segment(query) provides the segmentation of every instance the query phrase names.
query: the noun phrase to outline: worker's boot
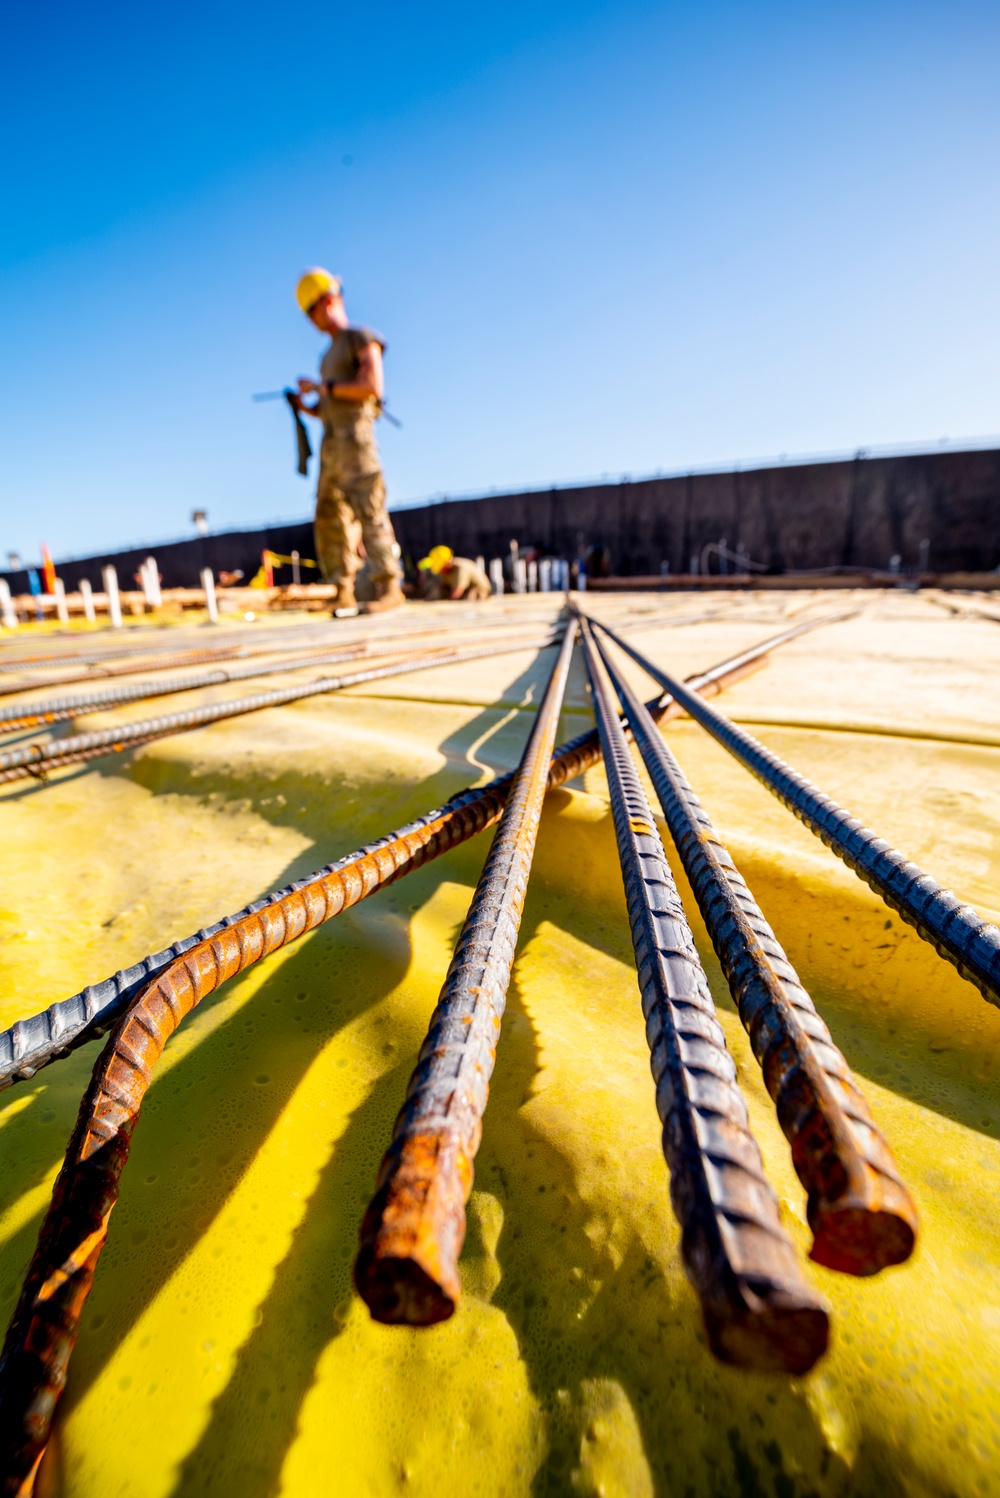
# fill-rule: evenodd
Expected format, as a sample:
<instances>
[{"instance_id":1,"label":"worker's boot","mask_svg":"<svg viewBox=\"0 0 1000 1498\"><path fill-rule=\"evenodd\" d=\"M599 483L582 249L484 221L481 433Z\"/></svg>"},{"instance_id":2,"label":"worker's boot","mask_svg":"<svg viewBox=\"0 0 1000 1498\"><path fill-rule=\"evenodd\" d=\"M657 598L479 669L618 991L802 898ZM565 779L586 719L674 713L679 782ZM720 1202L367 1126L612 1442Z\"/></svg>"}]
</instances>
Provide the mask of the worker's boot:
<instances>
[{"instance_id":1,"label":"worker's boot","mask_svg":"<svg viewBox=\"0 0 1000 1498\"><path fill-rule=\"evenodd\" d=\"M362 606L362 612L367 613L387 611L400 606L406 601L397 577L390 578L377 580L374 585L376 593L375 599Z\"/></svg>"},{"instance_id":2,"label":"worker's boot","mask_svg":"<svg viewBox=\"0 0 1000 1498\"><path fill-rule=\"evenodd\" d=\"M332 613L334 617L349 616L355 615L359 612L354 588L353 579L346 579L337 584L337 593L333 604Z\"/></svg>"}]
</instances>

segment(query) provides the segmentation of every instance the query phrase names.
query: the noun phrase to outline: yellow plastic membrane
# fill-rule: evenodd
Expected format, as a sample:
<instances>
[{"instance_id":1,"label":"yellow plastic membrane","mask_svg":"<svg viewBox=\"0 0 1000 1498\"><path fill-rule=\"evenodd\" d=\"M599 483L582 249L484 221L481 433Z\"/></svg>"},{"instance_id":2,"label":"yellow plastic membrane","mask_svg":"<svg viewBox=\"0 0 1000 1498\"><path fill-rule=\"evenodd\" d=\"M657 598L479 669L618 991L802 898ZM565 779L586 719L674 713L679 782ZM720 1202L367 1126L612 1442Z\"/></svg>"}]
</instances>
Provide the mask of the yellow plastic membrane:
<instances>
[{"instance_id":1,"label":"yellow plastic membrane","mask_svg":"<svg viewBox=\"0 0 1000 1498\"><path fill-rule=\"evenodd\" d=\"M207 999L168 1044L143 1109L38 1491L78 1498L238 1495L681 1495L1000 1494L1000 1015L697 726L683 719L665 730L690 779L859 1078L918 1204L923 1232L910 1264L858 1282L806 1265L833 1310L832 1350L807 1378L747 1375L712 1361L678 1251L603 770L547 799L468 1213L463 1302L452 1321L425 1331L376 1326L350 1287L361 1216L488 845L488 834L457 849L260 964ZM221 724L0 792L0 1021L6 1025L432 808L453 791L516 763L554 654L521 653L382 683ZM995 707L1000 628L907 595L795 595L694 599L606 596L585 601L611 620L632 609L721 610L714 620L635 634L637 647L681 675L707 666L800 617L857 605L859 617L796 640L718 701L770 746L991 919L1000 908L1000 725ZM0 1096L0 1311L8 1319L99 1042ZM803 1190L685 882L679 881L788 1230L807 1253ZM560 740L591 724L580 664L574 665ZM86 727L151 715L146 704L80 721ZM654 688L631 664L627 674L647 697Z\"/></svg>"}]
</instances>

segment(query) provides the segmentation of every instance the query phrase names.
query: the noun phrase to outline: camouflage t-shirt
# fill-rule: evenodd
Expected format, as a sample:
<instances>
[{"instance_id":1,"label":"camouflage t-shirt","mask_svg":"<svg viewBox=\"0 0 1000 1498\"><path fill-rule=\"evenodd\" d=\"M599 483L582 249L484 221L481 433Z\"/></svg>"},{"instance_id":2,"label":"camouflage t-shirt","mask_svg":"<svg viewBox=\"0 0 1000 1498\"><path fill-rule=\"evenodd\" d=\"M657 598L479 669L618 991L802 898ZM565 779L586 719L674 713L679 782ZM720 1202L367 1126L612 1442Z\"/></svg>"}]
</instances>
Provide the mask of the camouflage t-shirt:
<instances>
[{"instance_id":1,"label":"camouflage t-shirt","mask_svg":"<svg viewBox=\"0 0 1000 1498\"><path fill-rule=\"evenodd\" d=\"M375 342L384 352L386 345L380 334L366 327L350 327L334 336L320 364L320 379L325 383L353 382L357 376L361 351ZM320 398L320 414L326 424L348 415L355 416L362 410L372 415L378 408L374 400L361 403L354 401L340 401L323 393Z\"/></svg>"}]
</instances>

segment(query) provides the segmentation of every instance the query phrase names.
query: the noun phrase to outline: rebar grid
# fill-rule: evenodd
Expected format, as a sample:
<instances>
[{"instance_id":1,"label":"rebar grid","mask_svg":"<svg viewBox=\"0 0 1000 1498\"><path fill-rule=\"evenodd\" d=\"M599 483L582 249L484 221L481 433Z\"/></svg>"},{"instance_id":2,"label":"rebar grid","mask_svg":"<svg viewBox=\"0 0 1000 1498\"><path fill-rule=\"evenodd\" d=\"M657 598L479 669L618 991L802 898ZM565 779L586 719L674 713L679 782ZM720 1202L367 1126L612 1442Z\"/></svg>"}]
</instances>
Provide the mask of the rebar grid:
<instances>
[{"instance_id":1,"label":"rebar grid","mask_svg":"<svg viewBox=\"0 0 1000 1498\"><path fill-rule=\"evenodd\" d=\"M342 677L320 678L308 683L273 689L250 697L194 708L41 744L32 744L0 752L0 784L29 776L42 777L50 770L145 744L155 739L209 725L215 722L362 684L441 666L544 647L553 641L551 634L546 636L450 652L436 651L384 666L368 668Z\"/></svg>"},{"instance_id":2,"label":"rebar grid","mask_svg":"<svg viewBox=\"0 0 1000 1498\"><path fill-rule=\"evenodd\" d=\"M426 837L420 860L390 875L405 872L490 825L499 815L513 776L507 773L482 787L462 791L437 810L398 831L192 935L130 967L0 1032L0 1090L32 1076L42 1067L106 1032L154 975L200 942L284 897L374 854L383 863L386 849ZM765 663L768 653L796 635L826 621L822 620L779 634L688 679L689 688L714 695ZM554 751L548 784L551 790L572 780L599 761L601 752L596 728L584 732ZM659 695L646 705L653 717L662 721L684 711Z\"/></svg>"},{"instance_id":3,"label":"rebar grid","mask_svg":"<svg viewBox=\"0 0 1000 1498\"><path fill-rule=\"evenodd\" d=\"M188 1013L221 983L320 924L403 870L399 852L415 867L433 829L420 828L403 849L382 847L348 869L328 875L234 922L177 959L150 982L116 1026L93 1072L0 1358L0 1481L5 1492L28 1491L48 1438L55 1409L63 1390L82 1310L93 1281L141 1105L164 1045ZM537 823L547 784L553 743L572 646L572 627L566 633L545 698L529 734L530 773L524 774L527 750L508 802L517 812L503 817L486 869L500 867L495 847L510 851L509 890L499 902L503 922L497 956L509 945L508 974L518 922L510 935L510 920L523 897ZM485 804L464 812L480 825Z\"/></svg>"},{"instance_id":4,"label":"rebar grid","mask_svg":"<svg viewBox=\"0 0 1000 1498\"><path fill-rule=\"evenodd\" d=\"M416 654L415 649L401 638L400 642L357 643L291 655L263 664L254 662L237 665L216 667L209 671L182 677L134 683L84 695L50 699L26 706L12 705L0 709L0 734L69 719L85 713L161 696L207 688L235 681L282 674L356 658ZM453 650L452 644L435 647L421 647L422 656ZM503 637L513 651L517 646L513 631ZM472 630L464 633L471 635L487 633L495 639L496 631Z\"/></svg>"},{"instance_id":5,"label":"rebar grid","mask_svg":"<svg viewBox=\"0 0 1000 1498\"><path fill-rule=\"evenodd\" d=\"M624 709L712 941L792 1150L793 1165L807 1192L807 1217L814 1236L811 1258L825 1267L856 1275L870 1275L910 1257L917 1233L917 1213L889 1149L845 1060L677 762L646 710L599 644L600 655Z\"/></svg>"},{"instance_id":6,"label":"rebar grid","mask_svg":"<svg viewBox=\"0 0 1000 1498\"><path fill-rule=\"evenodd\" d=\"M364 1217L354 1275L356 1286L376 1321L425 1327L452 1316L461 1294L458 1259L465 1236L465 1206L470 1193L519 929L576 629L569 624L465 920L378 1177L375 1194Z\"/></svg>"},{"instance_id":7,"label":"rebar grid","mask_svg":"<svg viewBox=\"0 0 1000 1498\"><path fill-rule=\"evenodd\" d=\"M992 1003L1000 1007L1000 930L927 874L733 722L707 704L676 678L664 671L598 620L598 627L675 698L677 702L887 903Z\"/></svg>"},{"instance_id":8,"label":"rebar grid","mask_svg":"<svg viewBox=\"0 0 1000 1498\"><path fill-rule=\"evenodd\" d=\"M363 655L370 645L398 640L405 643L415 639L455 633L453 626L444 623L415 629L409 620L405 626L378 630L350 630L345 622L327 622L296 626L276 631L273 638L263 637L177 651L148 645L91 655L64 654L60 656L25 658L0 664L0 673L21 671L25 665L49 668L55 667L90 666L90 671L77 670L60 677L37 677L10 685L0 684L0 696L11 696L54 686L93 682L102 678L158 672L180 666L204 665L218 661L287 654L291 648L302 648L315 641L318 648L321 642L329 649L357 646ZM490 633L537 628L554 621L554 613L547 619L537 614L488 622Z\"/></svg>"},{"instance_id":9,"label":"rebar grid","mask_svg":"<svg viewBox=\"0 0 1000 1498\"><path fill-rule=\"evenodd\" d=\"M139 1108L162 1046L189 1010L224 980L497 820L514 776L509 775L452 799L445 807L347 858L185 941L9 1030L0 1039L5 1084L98 1033L115 1017L117 1025L95 1068L12 1323L0 1355L0 1479L4 1491L29 1493L63 1387L79 1323L103 1244ZM716 692L763 661L769 651L801 631L803 626L768 639L690 680L693 688ZM553 756L546 784L551 788L575 778L600 757L597 732L591 729L558 749ZM672 715L680 711L673 702L654 699L651 712Z\"/></svg>"},{"instance_id":10,"label":"rebar grid","mask_svg":"<svg viewBox=\"0 0 1000 1498\"><path fill-rule=\"evenodd\" d=\"M743 1367L800 1374L810 1369L828 1345L827 1308L802 1276L794 1246L782 1227L777 1200L769 1185L710 992L655 824L618 718L609 681L584 618L579 619L609 789L635 955L665 1158L670 1170L670 1198L682 1231L682 1256L689 1279L699 1295L710 1345L717 1358Z\"/></svg>"}]
</instances>

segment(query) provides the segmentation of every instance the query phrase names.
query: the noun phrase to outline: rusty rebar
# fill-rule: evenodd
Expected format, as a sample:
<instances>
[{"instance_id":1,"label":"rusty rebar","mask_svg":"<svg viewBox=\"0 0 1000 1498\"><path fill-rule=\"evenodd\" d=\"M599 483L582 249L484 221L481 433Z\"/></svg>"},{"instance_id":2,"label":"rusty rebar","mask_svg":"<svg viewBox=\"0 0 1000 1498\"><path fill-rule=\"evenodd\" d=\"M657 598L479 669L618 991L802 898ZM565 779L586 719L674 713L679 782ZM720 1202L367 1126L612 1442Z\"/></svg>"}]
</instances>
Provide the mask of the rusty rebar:
<instances>
[{"instance_id":1,"label":"rusty rebar","mask_svg":"<svg viewBox=\"0 0 1000 1498\"><path fill-rule=\"evenodd\" d=\"M91 669L73 671L58 677L35 677L11 685L0 682L0 696L7 697L61 685L78 685L126 675L149 675L182 666L203 666L216 662L265 656L287 656L290 648L303 647L312 641L328 643L328 648L356 648L363 655L371 645L396 641L408 642L429 636L454 634L454 626L444 623L416 629L410 620L405 628L351 631L343 624L322 623L280 630L272 639L262 638L172 652L147 648L110 652L104 657L66 655L52 658L52 666L88 665ZM497 632L532 629L543 622L537 614L524 619L492 621L483 627ZM6 662L4 669L11 672L18 670L18 662Z\"/></svg>"},{"instance_id":2,"label":"rusty rebar","mask_svg":"<svg viewBox=\"0 0 1000 1498\"><path fill-rule=\"evenodd\" d=\"M856 1275L870 1275L910 1257L916 1238L918 1215L891 1153L842 1054L674 757L643 705L599 645L601 655L628 720L743 1023L791 1148L794 1167L807 1193L807 1217L814 1239L810 1257L827 1268Z\"/></svg>"},{"instance_id":3,"label":"rusty rebar","mask_svg":"<svg viewBox=\"0 0 1000 1498\"><path fill-rule=\"evenodd\" d=\"M34 743L0 752L0 784L32 776L42 778L52 769L133 748L163 737L199 728L222 720L367 683L437 667L543 647L553 638L548 635L540 638L505 640L503 644L448 652L438 650L384 666L367 668L344 676L320 678L307 683L272 689L250 697L195 707L178 712L43 743Z\"/></svg>"},{"instance_id":4,"label":"rusty rebar","mask_svg":"<svg viewBox=\"0 0 1000 1498\"><path fill-rule=\"evenodd\" d=\"M283 629L276 640L259 639L171 652L149 646L95 654L24 657L0 664L0 673L12 673L31 665L42 667L90 666L58 677L35 677L7 686L0 681L0 698L62 685L78 685L126 675L152 675L173 668L272 655L286 659L291 642L305 643L318 637L329 640L328 650L349 655L388 654L397 640L401 649L410 649L414 640L437 636L455 637L455 621L442 618L439 623L416 626L411 617L402 624L382 629L351 629L344 621ZM505 618L486 618L460 621L462 634L504 634L530 630L555 621L554 613L536 612ZM45 702L21 707L15 703L0 711L0 732L11 731L41 721L56 721L73 715L68 712L50 710L64 705ZM65 700L77 708L106 706L191 688L171 687L156 691L154 682L110 690L106 696ZM618 627L633 631L698 622L718 617L719 610L701 610L695 613L647 616L620 622Z\"/></svg>"},{"instance_id":5,"label":"rusty rebar","mask_svg":"<svg viewBox=\"0 0 1000 1498\"><path fill-rule=\"evenodd\" d=\"M0 1478L6 1491L28 1493L66 1377L82 1311L106 1234L137 1113L149 1081L148 1068L131 1064L148 1044L156 1055L186 1012L227 978L497 821L514 777L510 774L453 798L444 807L224 921L11 1028L0 1037L0 1085L8 1085L105 1030L113 1020L116 1027L95 1068L0 1360ZM688 681L696 689L717 692L764 660L770 651L801 631L801 627L768 639ZM547 783L549 790L573 780L600 758L597 730L587 730L553 753ZM656 699L648 706L655 715L679 712L672 701ZM109 1135L104 1143L91 1127L90 1117Z\"/></svg>"},{"instance_id":6,"label":"rusty rebar","mask_svg":"<svg viewBox=\"0 0 1000 1498\"><path fill-rule=\"evenodd\" d=\"M584 618L581 633L607 777L635 956L674 1212L682 1229L681 1257L700 1300L710 1347L719 1359L742 1367L802 1374L814 1365L828 1345L828 1315L824 1304L803 1278L795 1249L781 1223L777 1199L769 1186L703 968L640 780L621 727L608 678Z\"/></svg>"},{"instance_id":7,"label":"rusty rebar","mask_svg":"<svg viewBox=\"0 0 1000 1498\"><path fill-rule=\"evenodd\" d=\"M1000 1007L1000 929L946 889L755 739L598 620L599 628L651 676L698 722L889 905L993 1004Z\"/></svg>"},{"instance_id":8,"label":"rusty rebar","mask_svg":"<svg viewBox=\"0 0 1000 1498\"><path fill-rule=\"evenodd\" d=\"M382 884L424 861L434 840L452 847L448 824L439 818L436 825L422 824L233 922L173 961L147 984L114 1030L94 1070L0 1357L0 1478L5 1492L28 1491L48 1438L52 1418L63 1389L81 1315L104 1243L141 1104L166 1041L189 1012L221 983L352 905ZM534 747L530 785L535 826L546 789L559 710L572 646L571 630L566 633L546 696L528 739ZM492 798L470 799L451 821L463 824L466 837L498 813L507 793L495 788ZM529 827L520 816L513 879L520 878L521 899L530 861ZM524 775L515 777L511 806L525 803Z\"/></svg>"},{"instance_id":9,"label":"rusty rebar","mask_svg":"<svg viewBox=\"0 0 1000 1498\"><path fill-rule=\"evenodd\" d=\"M180 677L132 683L82 695L44 700L27 705L15 704L0 708L0 734L71 719L84 714L162 696L203 689L236 681L288 673L345 660L393 655L412 655L417 653L404 636L398 641L359 641L322 650L296 653L266 662L219 666L203 672ZM479 636L496 637L496 629L463 631L463 638ZM429 655L436 650L452 650L453 644L436 647L421 646L420 654ZM515 639L514 630L501 636L506 641ZM525 632L537 627L523 626Z\"/></svg>"},{"instance_id":10,"label":"rusty rebar","mask_svg":"<svg viewBox=\"0 0 1000 1498\"><path fill-rule=\"evenodd\" d=\"M108 1031L155 973L219 931L310 884L374 854L383 857L384 849L417 836L431 838L420 861L424 861L492 823L500 813L513 776L507 773L484 786L463 791L439 809L342 860L279 891L139 962L0 1032L0 1090L34 1075L38 1070ZM688 679L687 686L704 694L716 694L765 663L768 653L802 631L801 627L768 638L748 650ZM597 731L592 728L555 750L549 775L549 790L565 784L598 762L600 753ZM661 721L684 711L659 695L646 705L655 718ZM486 820L475 825L466 816L482 805Z\"/></svg>"},{"instance_id":11,"label":"rusty rebar","mask_svg":"<svg viewBox=\"0 0 1000 1498\"><path fill-rule=\"evenodd\" d=\"M461 1295L457 1261L466 1234L465 1206L472 1188L474 1159L478 1150L539 823L574 640L575 625L569 626L511 787L501 820L466 916L447 975L378 1176L376 1191L365 1215L354 1273L355 1285L377 1321L428 1326L451 1316Z\"/></svg>"}]
</instances>

